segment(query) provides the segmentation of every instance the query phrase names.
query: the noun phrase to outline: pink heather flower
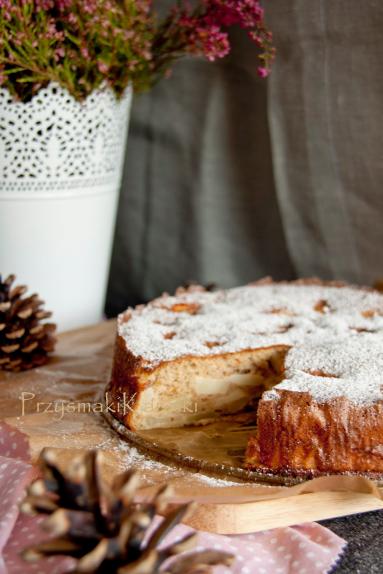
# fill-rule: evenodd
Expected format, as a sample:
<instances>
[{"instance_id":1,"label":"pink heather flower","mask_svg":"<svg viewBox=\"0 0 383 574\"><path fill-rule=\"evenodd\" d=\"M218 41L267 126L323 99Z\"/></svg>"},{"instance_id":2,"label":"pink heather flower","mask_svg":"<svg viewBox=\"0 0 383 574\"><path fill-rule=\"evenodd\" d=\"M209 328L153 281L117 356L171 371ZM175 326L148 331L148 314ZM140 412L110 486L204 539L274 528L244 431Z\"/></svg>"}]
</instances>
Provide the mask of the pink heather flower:
<instances>
[{"instance_id":1,"label":"pink heather flower","mask_svg":"<svg viewBox=\"0 0 383 574\"><path fill-rule=\"evenodd\" d=\"M263 38L256 32L250 32L249 35L250 37L257 47L261 48L263 44Z\"/></svg>"},{"instance_id":2,"label":"pink heather flower","mask_svg":"<svg viewBox=\"0 0 383 574\"><path fill-rule=\"evenodd\" d=\"M139 63L138 60L132 59L128 61L128 69L130 70L134 70L138 64Z\"/></svg>"},{"instance_id":3,"label":"pink heather flower","mask_svg":"<svg viewBox=\"0 0 383 574\"><path fill-rule=\"evenodd\" d=\"M77 18L74 13L69 13L68 18L68 22L72 25L76 25L78 22Z\"/></svg>"},{"instance_id":4,"label":"pink heather flower","mask_svg":"<svg viewBox=\"0 0 383 574\"><path fill-rule=\"evenodd\" d=\"M188 29L192 29L195 27L196 23L196 18L192 17L187 14L182 14L178 16L175 13L175 17L177 18L177 25L186 30Z\"/></svg>"},{"instance_id":5,"label":"pink heather flower","mask_svg":"<svg viewBox=\"0 0 383 574\"><path fill-rule=\"evenodd\" d=\"M230 52L230 43L225 29L235 25L247 30L249 36L260 49L262 53L260 57L262 61L259 74L266 78L270 71L271 64L275 56L275 51L272 45L272 36L264 24L264 11L259 0L202 0L204 11L195 11L185 2L180 6L173 9L173 29L177 27L181 28L181 35L189 53L204 55L208 60L213 61L217 58L224 57Z\"/></svg>"},{"instance_id":6,"label":"pink heather flower","mask_svg":"<svg viewBox=\"0 0 383 574\"><path fill-rule=\"evenodd\" d=\"M135 5L137 12L138 12L144 15L148 15L150 12L152 8L152 0L135 0Z\"/></svg>"},{"instance_id":7,"label":"pink heather flower","mask_svg":"<svg viewBox=\"0 0 383 574\"><path fill-rule=\"evenodd\" d=\"M36 8L41 10L46 11L50 10L55 7L54 6L55 3L54 0L35 0Z\"/></svg>"},{"instance_id":8,"label":"pink heather flower","mask_svg":"<svg viewBox=\"0 0 383 574\"><path fill-rule=\"evenodd\" d=\"M104 62L100 61L98 61L97 66L99 70L102 74L107 74L109 70L109 69L108 65Z\"/></svg>"},{"instance_id":9,"label":"pink heather flower","mask_svg":"<svg viewBox=\"0 0 383 574\"><path fill-rule=\"evenodd\" d=\"M89 53L88 48L86 46L82 46L80 52L81 50L81 55L87 60L88 60L90 56Z\"/></svg>"},{"instance_id":10,"label":"pink heather flower","mask_svg":"<svg viewBox=\"0 0 383 574\"><path fill-rule=\"evenodd\" d=\"M259 66L257 69L258 76L262 78L264 78L268 77L270 73L270 69L268 68L262 67L264 66Z\"/></svg>"},{"instance_id":11,"label":"pink heather flower","mask_svg":"<svg viewBox=\"0 0 383 574\"><path fill-rule=\"evenodd\" d=\"M57 9L63 12L70 9L72 6L72 0L56 0Z\"/></svg>"},{"instance_id":12,"label":"pink heather flower","mask_svg":"<svg viewBox=\"0 0 383 574\"><path fill-rule=\"evenodd\" d=\"M264 11L260 4L259 0L205 0L205 3L208 13L211 13L211 17L213 18L222 25L228 27L237 24L244 28L252 28L262 21L264 16Z\"/></svg>"},{"instance_id":13,"label":"pink heather flower","mask_svg":"<svg viewBox=\"0 0 383 574\"><path fill-rule=\"evenodd\" d=\"M2 12L1 16L5 19L5 20L10 21L12 17L13 9L12 5L10 0L0 0L0 9Z\"/></svg>"},{"instance_id":14,"label":"pink heather flower","mask_svg":"<svg viewBox=\"0 0 383 574\"><path fill-rule=\"evenodd\" d=\"M147 61L150 61L152 58L152 54L150 50L149 49L145 49L141 52L141 56Z\"/></svg>"},{"instance_id":15,"label":"pink heather flower","mask_svg":"<svg viewBox=\"0 0 383 574\"><path fill-rule=\"evenodd\" d=\"M227 33L221 31L221 29L217 26L211 26L207 27L199 26L191 36L191 39L195 46L198 52L202 51L204 55L209 61L213 61L218 58L223 58L230 52L230 46Z\"/></svg>"},{"instance_id":16,"label":"pink heather flower","mask_svg":"<svg viewBox=\"0 0 383 574\"><path fill-rule=\"evenodd\" d=\"M17 46L22 46L22 45L25 40L26 36L24 32L18 32L15 37L14 40L14 44Z\"/></svg>"},{"instance_id":17,"label":"pink heather flower","mask_svg":"<svg viewBox=\"0 0 383 574\"><path fill-rule=\"evenodd\" d=\"M57 30L55 22L51 20L48 25L47 32L48 37L53 38L57 32Z\"/></svg>"},{"instance_id":18,"label":"pink heather flower","mask_svg":"<svg viewBox=\"0 0 383 574\"><path fill-rule=\"evenodd\" d=\"M83 3L83 9L85 13L90 14L94 13L96 11L97 7L97 0L84 0Z\"/></svg>"}]
</instances>

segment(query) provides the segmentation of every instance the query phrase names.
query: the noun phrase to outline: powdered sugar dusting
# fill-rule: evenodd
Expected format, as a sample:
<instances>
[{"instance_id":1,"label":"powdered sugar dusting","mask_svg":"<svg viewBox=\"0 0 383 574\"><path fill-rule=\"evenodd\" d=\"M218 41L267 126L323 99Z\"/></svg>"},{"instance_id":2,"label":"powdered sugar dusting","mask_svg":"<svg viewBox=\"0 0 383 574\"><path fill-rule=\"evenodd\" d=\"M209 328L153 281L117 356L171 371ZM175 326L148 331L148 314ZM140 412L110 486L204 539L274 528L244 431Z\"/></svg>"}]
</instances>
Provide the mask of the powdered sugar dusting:
<instances>
[{"instance_id":1,"label":"powdered sugar dusting","mask_svg":"<svg viewBox=\"0 0 383 574\"><path fill-rule=\"evenodd\" d=\"M345 396L356 404L370 404L383 398L383 357L382 338L375 334L363 333L341 340L332 340L320 344L310 343L292 348L289 352L286 359L286 379L274 389L288 390L298 392L308 392L319 402L326 402L336 397ZM276 398L279 394L273 389L262 396L267 399Z\"/></svg>"},{"instance_id":2,"label":"powdered sugar dusting","mask_svg":"<svg viewBox=\"0 0 383 574\"><path fill-rule=\"evenodd\" d=\"M276 283L243 287L222 291L212 292L196 291L161 297L150 304L128 312L129 320L123 314L119 318L118 330L131 352L142 359L147 367L154 367L163 362L190 355L199 356L236 352L244 349L283 345L291 347L286 360L286 379L272 391L265 394L263 398L277 397L277 389L288 389L294 391L308 391L319 401L326 401L336 396L346 395L350 400L359 403L370 403L382 399L383 377L383 295L376 292L349 287L285 284ZM331 376L318 376L313 372L320 372Z\"/></svg>"},{"instance_id":3,"label":"powdered sugar dusting","mask_svg":"<svg viewBox=\"0 0 383 574\"><path fill-rule=\"evenodd\" d=\"M165 477L167 481L187 478L196 484L200 483L207 486L220 487L238 486L239 483L231 480L208 475L197 472L190 473L188 470L186 475L184 470L173 465L168 465L164 462L158 461L137 450L137 448L121 440L115 449L122 458L122 462L125 468L135 468L139 469L142 479L151 481L153 477L153 473L160 473L163 481Z\"/></svg>"}]
</instances>

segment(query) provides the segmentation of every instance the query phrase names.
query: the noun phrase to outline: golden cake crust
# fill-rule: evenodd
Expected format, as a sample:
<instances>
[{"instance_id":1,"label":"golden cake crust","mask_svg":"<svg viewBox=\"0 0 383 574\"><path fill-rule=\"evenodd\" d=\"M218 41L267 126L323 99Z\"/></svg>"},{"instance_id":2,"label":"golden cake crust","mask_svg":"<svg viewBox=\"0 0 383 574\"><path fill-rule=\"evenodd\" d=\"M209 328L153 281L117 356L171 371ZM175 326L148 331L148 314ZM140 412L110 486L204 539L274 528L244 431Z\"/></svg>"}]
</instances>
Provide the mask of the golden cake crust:
<instances>
[{"instance_id":1,"label":"golden cake crust","mask_svg":"<svg viewBox=\"0 0 383 574\"><path fill-rule=\"evenodd\" d=\"M337 397L326 403L319 403L312 398L309 393L298 393L286 391L279 391L280 399L271 401L260 401L257 417L258 434L249 438L246 456L247 468L261 468L278 473L301 471L315 471L314 474L355 472L370 474L383 473L383 402L362 406L352 404L346 397Z\"/></svg>"}]
</instances>

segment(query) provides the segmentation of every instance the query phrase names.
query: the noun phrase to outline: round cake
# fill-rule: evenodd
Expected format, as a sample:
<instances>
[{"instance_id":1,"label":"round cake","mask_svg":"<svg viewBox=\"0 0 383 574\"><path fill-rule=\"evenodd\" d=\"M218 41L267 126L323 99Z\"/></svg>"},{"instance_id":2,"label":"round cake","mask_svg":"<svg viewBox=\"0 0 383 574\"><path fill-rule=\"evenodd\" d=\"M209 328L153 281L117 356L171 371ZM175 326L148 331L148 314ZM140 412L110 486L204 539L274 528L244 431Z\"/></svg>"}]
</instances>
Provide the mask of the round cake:
<instances>
[{"instance_id":1,"label":"round cake","mask_svg":"<svg viewBox=\"0 0 383 574\"><path fill-rule=\"evenodd\" d=\"M268 279L242 287L211 292L196 286L178 290L174 296L164 295L146 305L127 310L119 318L111 381L107 390L107 401L115 416L132 430L179 427L205 424L245 410L257 410L257 434L249 437L244 466L279 473L330 473L349 472L383 474L383 295L371 289L350 286L337 282L326 283L313 279L287 283L275 283Z\"/></svg>"}]
</instances>

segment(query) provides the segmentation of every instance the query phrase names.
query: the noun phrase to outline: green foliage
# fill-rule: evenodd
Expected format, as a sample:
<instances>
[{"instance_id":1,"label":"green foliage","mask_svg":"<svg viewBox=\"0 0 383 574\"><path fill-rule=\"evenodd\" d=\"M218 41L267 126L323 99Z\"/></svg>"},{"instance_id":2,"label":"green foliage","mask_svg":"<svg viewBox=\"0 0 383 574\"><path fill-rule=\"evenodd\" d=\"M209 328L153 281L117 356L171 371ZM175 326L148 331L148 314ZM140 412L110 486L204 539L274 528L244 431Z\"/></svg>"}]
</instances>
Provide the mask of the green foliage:
<instances>
[{"instance_id":1,"label":"green foliage","mask_svg":"<svg viewBox=\"0 0 383 574\"><path fill-rule=\"evenodd\" d=\"M275 53L272 43L272 34L267 29L263 20L264 11L258 0L200 0L192 8L188 2L179 0L163 20L157 18L151 7L151 0L0 0L0 86L6 87L13 96L21 101L28 101L43 87L52 82L58 83L80 101L100 87L109 86L119 98L129 84L138 92L147 89L168 72L175 61L186 54L202 56L210 61L227 56L230 50L230 42L227 30L231 25L239 25L260 49L258 72L263 78L268 75Z\"/></svg>"}]
</instances>

